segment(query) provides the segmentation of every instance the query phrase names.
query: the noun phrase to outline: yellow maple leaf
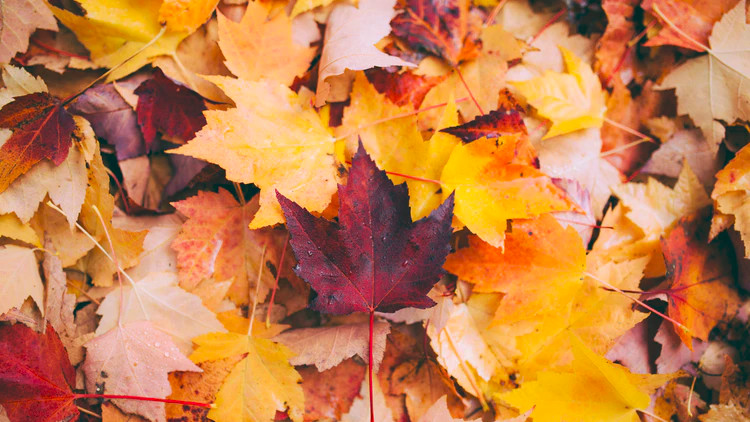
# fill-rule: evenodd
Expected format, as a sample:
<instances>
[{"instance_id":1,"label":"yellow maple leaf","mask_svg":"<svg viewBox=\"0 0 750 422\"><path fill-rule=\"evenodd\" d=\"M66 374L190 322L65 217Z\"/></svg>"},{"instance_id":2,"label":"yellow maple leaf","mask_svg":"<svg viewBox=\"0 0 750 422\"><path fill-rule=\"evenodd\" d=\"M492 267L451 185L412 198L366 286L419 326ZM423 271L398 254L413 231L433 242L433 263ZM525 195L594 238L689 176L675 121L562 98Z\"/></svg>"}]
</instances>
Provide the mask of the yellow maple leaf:
<instances>
[{"instance_id":1,"label":"yellow maple leaf","mask_svg":"<svg viewBox=\"0 0 750 422\"><path fill-rule=\"evenodd\" d=\"M247 8L242 20L238 23L231 21L222 14L218 12L219 36L219 45L226 60L225 64L232 73L241 79L252 80L267 78L288 86L292 84L294 78L307 70L317 49L300 46L292 41L292 20L282 12L269 19L269 12L265 6L255 1L247 3Z\"/></svg>"},{"instance_id":2,"label":"yellow maple leaf","mask_svg":"<svg viewBox=\"0 0 750 422\"><path fill-rule=\"evenodd\" d=\"M235 101L237 108L221 111L205 111L207 123L191 142L169 152L196 157L219 165L225 169L229 180L242 183L254 183L261 189L259 210L250 224L253 229L284 222L283 214L275 196L275 190L313 212L321 212L327 207L336 188L334 157L334 138L328 133L316 112L296 94L285 86L268 80L246 81L225 77L205 77L218 86Z\"/></svg>"},{"instance_id":3,"label":"yellow maple leaf","mask_svg":"<svg viewBox=\"0 0 750 422\"><path fill-rule=\"evenodd\" d=\"M715 236L728 225L734 224L735 228L739 231L745 247L745 256L750 258L750 147L744 146L725 167L716 174L717 181L711 194L716 212L712 224L711 237ZM723 215L728 224L718 224Z\"/></svg>"},{"instance_id":4,"label":"yellow maple leaf","mask_svg":"<svg viewBox=\"0 0 750 422\"><path fill-rule=\"evenodd\" d=\"M560 47L566 67L567 73L562 73L547 71L541 76L525 81L511 82L537 111L542 116L552 121L552 126L543 139L591 127L601 127L606 109L606 99L599 80L588 65L566 48Z\"/></svg>"},{"instance_id":5,"label":"yellow maple leaf","mask_svg":"<svg viewBox=\"0 0 750 422\"><path fill-rule=\"evenodd\" d=\"M28 243L41 248L42 245L37 234L28 223L23 223L14 213L9 213L0 215L0 237L6 237Z\"/></svg>"},{"instance_id":6,"label":"yellow maple leaf","mask_svg":"<svg viewBox=\"0 0 750 422\"><path fill-rule=\"evenodd\" d=\"M108 76L109 81L117 79L131 73L151 61L157 56L173 54L176 50L179 43L188 35L187 31L166 30L153 44L138 52L160 34L162 30L159 17L161 2L153 1L106 0L108 1L82 0L78 4L87 13L83 16L79 16L66 10L49 5L53 13L63 24L74 32L79 40L90 52L92 61L98 65L109 68L125 63ZM139 53L126 62L124 62L137 52Z\"/></svg>"},{"instance_id":7,"label":"yellow maple leaf","mask_svg":"<svg viewBox=\"0 0 750 422\"><path fill-rule=\"evenodd\" d=\"M302 422L304 412L304 394L300 385L302 376L287 362L294 355L287 347L269 340L235 333L211 333L197 337L193 341L198 347L189 358L196 363L219 360L239 355L246 355L236 365L227 376L217 394L213 409L208 413L208 417L217 421L256 422L273 420L277 411L286 411L292 421Z\"/></svg>"},{"instance_id":8,"label":"yellow maple leaf","mask_svg":"<svg viewBox=\"0 0 750 422\"><path fill-rule=\"evenodd\" d=\"M520 388L504 394L498 397L522 411L534 408L531 416L538 422L569 420L598 422L603 421L639 422L638 410L645 410L650 404L650 395L659 387L680 374L641 375L632 373L625 368L611 362L587 348L577 336L571 334L570 339L575 357L573 371L569 372L540 371L537 381L524 383Z\"/></svg>"},{"instance_id":9,"label":"yellow maple leaf","mask_svg":"<svg viewBox=\"0 0 750 422\"><path fill-rule=\"evenodd\" d=\"M575 208L564 192L555 186L549 177L531 165L512 163L516 150L516 145L520 144L518 134L490 139L482 138L469 144L455 146L441 174L442 189L444 198L455 192L455 202L454 215L474 233L484 241L495 247L502 247L505 237L507 220L519 218L532 218L548 212L568 210Z\"/></svg>"}]
</instances>

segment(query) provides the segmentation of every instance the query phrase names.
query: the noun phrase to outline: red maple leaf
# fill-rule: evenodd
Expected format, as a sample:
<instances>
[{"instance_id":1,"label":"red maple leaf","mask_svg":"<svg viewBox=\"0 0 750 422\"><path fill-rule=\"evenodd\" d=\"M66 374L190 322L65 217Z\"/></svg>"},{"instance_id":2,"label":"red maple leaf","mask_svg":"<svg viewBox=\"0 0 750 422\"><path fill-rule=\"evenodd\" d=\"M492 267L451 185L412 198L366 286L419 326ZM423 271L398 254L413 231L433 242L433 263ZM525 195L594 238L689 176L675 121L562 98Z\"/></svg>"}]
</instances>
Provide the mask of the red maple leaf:
<instances>
[{"instance_id":1,"label":"red maple leaf","mask_svg":"<svg viewBox=\"0 0 750 422\"><path fill-rule=\"evenodd\" d=\"M35 164L44 158L52 160L55 165L61 164L67 156L72 141L71 134L75 127L75 123L72 117L64 108L60 100L47 93L34 93L14 98L13 102L7 104L0 109L0 128L6 128L13 129L13 133L0 149L0 192L4 191L14 180L27 171Z\"/></svg>"},{"instance_id":2,"label":"red maple leaf","mask_svg":"<svg viewBox=\"0 0 750 422\"><path fill-rule=\"evenodd\" d=\"M412 49L421 50L445 59L451 66L455 67L461 62L475 57L479 54L478 23L468 14L469 4L468 0L406 0L404 12L397 15L390 21L393 34L405 41Z\"/></svg>"},{"instance_id":3,"label":"red maple leaf","mask_svg":"<svg viewBox=\"0 0 750 422\"><path fill-rule=\"evenodd\" d=\"M5 409L9 418L13 422L27 421L32 422L65 420L68 418L77 419L79 412L74 403L76 396L70 388L75 384L75 370L69 360L66 350L53 328L48 323L45 333L39 333L22 324L0 326L0 403Z\"/></svg>"},{"instance_id":4,"label":"red maple leaf","mask_svg":"<svg viewBox=\"0 0 750 422\"><path fill-rule=\"evenodd\" d=\"M483 137L491 138L518 133L526 134L527 132L524 122L519 110L500 108L500 109L492 111L486 115L478 116L473 120L462 125L441 129L441 131L451 134L460 138L466 143L468 143Z\"/></svg>"},{"instance_id":5,"label":"red maple leaf","mask_svg":"<svg viewBox=\"0 0 750 422\"><path fill-rule=\"evenodd\" d=\"M450 249L451 223L453 204L452 196L427 217L415 222L411 221L406 184L394 186L384 171L380 171L361 146L353 158L348 181L345 186L339 185L339 224L315 216L277 192L278 199L284 212L291 237L291 244L298 261L297 274L311 285L318 295L310 307L323 313L344 314L355 312L392 312L407 307L427 308L436 304L426 295L443 273L442 266Z\"/></svg>"},{"instance_id":6,"label":"red maple leaf","mask_svg":"<svg viewBox=\"0 0 750 422\"><path fill-rule=\"evenodd\" d=\"M197 131L201 129L207 122L203 113L206 107L201 96L187 88L174 82L163 74L161 70L157 68L152 78L145 81L133 92L139 96L136 110L138 123L143 134L147 149L151 150L157 137L157 132L186 141L192 139Z\"/></svg>"}]
</instances>

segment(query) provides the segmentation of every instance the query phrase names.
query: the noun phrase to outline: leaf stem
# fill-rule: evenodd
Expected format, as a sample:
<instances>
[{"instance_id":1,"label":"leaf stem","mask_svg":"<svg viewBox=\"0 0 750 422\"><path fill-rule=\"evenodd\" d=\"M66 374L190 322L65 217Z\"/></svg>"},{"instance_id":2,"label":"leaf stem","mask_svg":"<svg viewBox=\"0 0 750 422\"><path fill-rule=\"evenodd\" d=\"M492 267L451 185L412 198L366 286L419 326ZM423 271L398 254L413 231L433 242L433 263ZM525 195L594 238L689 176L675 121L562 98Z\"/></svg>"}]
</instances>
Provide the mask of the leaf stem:
<instances>
[{"instance_id":1,"label":"leaf stem","mask_svg":"<svg viewBox=\"0 0 750 422\"><path fill-rule=\"evenodd\" d=\"M30 41L34 44L44 49L66 57L77 58L84 60L89 60L89 57L88 57L63 50L61 50L41 42L37 40L32 37Z\"/></svg>"},{"instance_id":2,"label":"leaf stem","mask_svg":"<svg viewBox=\"0 0 750 422\"><path fill-rule=\"evenodd\" d=\"M179 404L207 408L212 408L213 404L199 402L185 401L181 400L146 397L127 395L94 394L73 394L74 399L92 398L107 399L129 399L143 401L161 402L162 403Z\"/></svg>"},{"instance_id":3,"label":"leaf stem","mask_svg":"<svg viewBox=\"0 0 750 422\"><path fill-rule=\"evenodd\" d=\"M532 45L542 34L542 33L558 20L567 10L564 6L560 11L553 16L532 38L528 43L528 45Z\"/></svg>"},{"instance_id":4,"label":"leaf stem","mask_svg":"<svg viewBox=\"0 0 750 422\"><path fill-rule=\"evenodd\" d=\"M274 303L275 295L277 291L281 272L283 266L285 255L289 241L289 235L288 231L285 237L284 245L279 262L275 279L274 287L273 287L270 300L265 323L266 324L266 328L270 328L270 320L272 309Z\"/></svg>"},{"instance_id":5,"label":"leaf stem","mask_svg":"<svg viewBox=\"0 0 750 422\"><path fill-rule=\"evenodd\" d=\"M623 131L628 133L639 137L647 141L652 142L656 142L654 139L638 131L627 126L621 124L613 120L603 116L603 121Z\"/></svg>"},{"instance_id":6,"label":"leaf stem","mask_svg":"<svg viewBox=\"0 0 750 422\"><path fill-rule=\"evenodd\" d=\"M368 357L369 389L370 420L372 422L374 422L374 415L373 382L373 342L374 330L374 310L370 310L369 327Z\"/></svg>"}]
</instances>

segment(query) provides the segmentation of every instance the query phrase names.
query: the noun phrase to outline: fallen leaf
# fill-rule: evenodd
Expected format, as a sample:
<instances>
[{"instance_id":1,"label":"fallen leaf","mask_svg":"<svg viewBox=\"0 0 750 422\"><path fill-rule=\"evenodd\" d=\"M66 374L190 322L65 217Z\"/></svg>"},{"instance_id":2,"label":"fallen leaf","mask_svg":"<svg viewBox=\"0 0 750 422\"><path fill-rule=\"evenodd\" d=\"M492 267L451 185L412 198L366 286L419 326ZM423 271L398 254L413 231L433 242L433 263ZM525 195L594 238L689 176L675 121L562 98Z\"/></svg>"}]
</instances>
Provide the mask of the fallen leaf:
<instances>
[{"instance_id":1,"label":"fallen leaf","mask_svg":"<svg viewBox=\"0 0 750 422\"><path fill-rule=\"evenodd\" d=\"M19 218L14 213L9 213L0 215L0 236L18 240L39 247L43 246L36 232L26 223L21 222Z\"/></svg>"},{"instance_id":2,"label":"fallen leaf","mask_svg":"<svg viewBox=\"0 0 750 422\"><path fill-rule=\"evenodd\" d=\"M315 101L317 106L322 106L329 98L331 87L329 79L344 74L346 68L353 71L370 69L374 67L405 66L409 67L414 65L399 58L384 53L376 48L375 44L390 33L389 21L395 16L394 6L397 0L361 0L357 7L342 2L334 7L328 19L318 73L318 88Z\"/></svg>"},{"instance_id":3,"label":"fallen leaf","mask_svg":"<svg viewBox=\"0 0 750 422\"><path fill-rule=\"evenodd\" d=\"M342 415L341 422L357 422L370 419L370 413L368 383L369 379L366 375L362 383L358 398L355 399L347 414ZM388 407L383 391L377 378L373 378L373 408L379 409L375 414L374 422L395 422L391 411Z\"/></svg>"},{"instance_id":4,"label":"fallen leaf","mask_svg":"<svg viewBox=\"0 0 750 422\"><path fill-rule=\"evenodd\" d=\"M356 362L355 359L347 359L331 369L319 372L314 366L306 366L297 369L302 378L302 386L305 397L305 421L315 421L321 419L329 418L340 420L343 414L349 411L355 399L360 393L360 387L366 376L366 366Z\"/></svg>"},{"instance_id":5,"label":"fallen leaf","mask_svg":"<svg viewBox=\"0 0 750 422\"><path fill-rule=\"evenodd\" d=\"M52 253L53 249L51 242L47 241L44 256L43 265L44 277L46 281L45 308L45 320L54 328L68 352L72 356L82 356L81 346L75 344L76 334L76 328L74 312L76 304L76 299L75 295L68 293L67 278L59 258ZM75 365L80 362L71 362ZM75 348L80 350L71 350Z\"/></svg>"},{"instance_id":6,"label":"fallen leaf","mask_svg":"<svg viewBox=\"0 0 750 422\"><path fill-rule=\"evenodd\" d=\"M486 115L476 117L475 119L462 125L440 129L442 131L461 138L466 144L483 137L491 138L495 138L506 135L519 134L527 134L526 128L519 109L501 109L491 111Z\"/></svg>"},{"instance_id":7,"label":"fallen leaf","mask_svg":"<svg viewBox=\"0 0 750 422\"><path fill-rule=\"evenodd\" d=\"M197 363L222 359L238 355L246 355L232 370L217 393L215 405L208 414L208 418L215 420L235 420L247 422L273 419L277 411L285 411L294 422L303 421L304 403L304 394L300 385L301 377L288 361L294 354L284 346L269 340L236 333L210 333L194 339L198 347L191 356L192 360Z\"/></svg>"},{"instance_id":8,"label":"fallen leaf","mask_svg":"<svg viewBox=\"0 0 750 422\"><path fill-rule=\"evenodd\" d=\"M383 94L393 103L399 106L404 106L410 103L415 109L419 108L427 93L436 85L446 78L443 76L429 76L417 75L408 70L403 72L390 72L387 70L376 67L365 71L366 78L375 88L379 93Z\"/></svg>"},{"instance_id":9,"label":"fallen leaf","mask_svg":"<svg viewBox=\"0 0 750 422\"><path fill-rule=\"evenodd\" d=\"M248 82L222 77L211 77L210 80L218 85L236 101L237 108L224 111L205 111L207 124L191 142L170 152L196 157L220 165L227 170L227 179L242 183L255 183L261 190L260 209L249 226L254 229L283 222L283 215L273 192L274 188L313 211L323 211L328 205L335 188L334 146L332 138L314 110L303 102L299 97L286 87L269 81ZM253 128L252 133L248 133L246 128Z\"/></svg>"},{"instance_id":10,"label":"fallen leaf","mask_svg":"<svg viewBox=\"0 0 750 422\"><path fill-rule=\"evenodd\" d=\"M445 410L453 409L455 413L463 413L464 406L451 378L445 370L436 362L432 359L424 357L420 359L413 359L396 366L390 376L390 394L404 394L406 408L410 418L423 418L429 412L430 404L441 398L445 399ZM450 401L446 400L449 396Z\"/></svg>"},{"instance_id":11,"label":"fallen leaf","mask_svg":"<svg viewBox=\"0 0 750 422\"><path fill-rule=\"evenodd\" d=\"M218 23L219 45L224 56L227 68L240 79L254 81L266 78L286 86L291 85L295 78L303 74L308 69L317 49L295 44L292 38L292 21L283 11L269 19L269 9L259 2L249 1L244 15L239 23L235 23L218 12Z\"/></svg>"},{"instance_id":12,"label":"fallen leaf","mask_svg":"<svg viewBox=\"0 0 750 422\"><path fill-rule=\"evenodd\" d=\"M158 68L154 73L152 78L145 81L138 86L134 92L138 97L138 103L136 108L137 120L143 134L146 149L150 151L154 149L158 132L165 136L183 141L191 140L197 131L201 129L207 122L202 112L207 108L199 95L183 86L175 83L164 75Z\"/></svg>"},{"instance_id":13,"label":"fallen leaf","mask_svg":"<svg viewBox=\"0 0 750 422\"><path fill-rule=\"evenodd\" d=\"M0 402L12 422L31 421L48 421L68 418L77 419L79 412L74 403L74 395L71 390L75 385L75 370L69 361L64 347L52 327L48 324L44 333L39 333L22 324L0 325L0 368Z\"/></svg>"},{"instance_id":14,"label":"fallen leaf","mask_svg":"<svg viewBox=\"0 0 750 422\"><path fill-rule=\"evenodd\" d=\"M711 187L714 183L716 174L723 160L710 147L703 136L700 130L694 129L690 130L680 130L676 132L654 152L648 162L642 167L641 172L648 174L662 175L674 178L678 178L683 162L687 162L698 178L705 187Z\"/></svg>"},{"instance_id":15,"label":"fallen leaf","mask_svg":"<svg viewBox=\"0 0 750 422\"><path fill-rule=\"evenodd\" d=\"M725 135L725 129L720 120L730 124L737 120L750 120L750 109L746 100L750 94L750 89L746 81L750 74L750 64L746 58L748 45L750 45L750 24L745 23L745 2L741 1L715 24L708 40L710 47L709 53L687 61L668 74L656 89L675 89L679 114L687 114L702 131L713 151L717 151L720 144Z\"/></svg>"},{"instance_id":16,"label":"fallen leaf","mask_svg":"<svg viewBox=\"0 0 750 422\"><path fill-rule=\"evenodd\" d=\"M137 124L137 117L135 112L116 90L112 84L104 84L95 86L87 90L72 102L70 108L73 113L80 115L88 120L98 136L115 146L118 161L147 154L146 145L141 132Z\"/></svg>"},{"instance_id":17,"label":"fallen leaf","mask_svg":"<svg viewBox=\"0 0 750 422\"><path fill-rule=\"evenodd\" d=\"M567 73L559 73L548 70L541 76L529 80L512 83L527 100L531 105L535 107L540 115L552 121L552 125L543 138L544 139L586 128L602 126L605 109L605 97L598 79L589 66L584 63L569 50L564 47L560 47L565 63Z\"/></svg>"},{"instance_id":18,"label":"fallen leaf","mask_svg":"<svg viewBox=\"0 0 750 422\"><path fill-rule=\"evenodd\" d=\"M75 116L76 127L71 138L76 142L63 162L56 166L52 161L44 160L36 164L28 171L15 180L6 190L0 193L0 212L5 213L14 212L22 222L28 222L37 210L41 201L48 195L51 201L59 206L65 213L68 225L72 227L78 216L84 201L87 177L87 167L86 158L81 150L91 147L95 142L94 134L86 120Z\"/></svg>"},{"instance_id":19,"label":"fallen leaf","mask_svg":"<svg viewBox=\"0 0 750 422\"><path fill-rule=\"evenodd\" d=\"M268 230L249 230L248 223L258 211L258 201L256 197L242 207L229 192L220 188L218 193L200 191L197 195L172 204L177 210L188 218L179 234L172 243L171 247L177 254L177 266L180 277L180 286L190 291L196 288L202 280L212 277L218 280L233 280L233 286L230 290L230 297L238 303L247 303L251 293L255 296L256 287L258 292L257 300L262 301L274 283L275 277L266 267L267 262L278 264L276 248L271 245ZM259 272L261 285L256 286Z\"/></svg>"},{"instance_id":20,"label":"fallen leaf","mask_svg":"<svg viewBox=\"0 0 750 422\"><path fill-rule=\"evenodd\" d=\"M368 360L368 324L348 324L336 326L290 330L276 336L273 340L286 346L296 355L290 359L290 363L296 366L305 365L315 365L320 372L325 371L334 367L344 360L357 355L364 360ZM382 322L374 324L373 339L373 371L377 371L385 351L386 337L390 330L390 324Z\"/></svg>"},{"instance_id":21,"label":"fallen leaf","mask_svg":"<svg viewBox=\"0 0 750 422\"><path fill-rule=\"evenodd\" d=\"M339 187L339 224L316 217L280 193L277 194L287 219L287 226L291 234L291 244L298 261L297 274L311 285L318 295L309 307L326 313L343 314L354 312L392 312L405 307L427 308L435 304L426 294L442 273L441 265L449 250L448 239L451 233L450 222L453 200L451 196L427 218L412 223L408 206L408 197L405 185L394 186L383 171L379 170L360 143L360 148L353 158L347 185Z\"/></svg>"},{"instance_id":22,"label":"fallen leaf","mask_svg":"<svg viewBox=\"0 0 750 422\"><path fill-rule=\"evenodd\" d=\"M681 369L691 362L698 362L709 344L698 339L693 339L692 344L692 350L686 346L678 335L673 325L667 321L663 321L654 337L654 341L661 344L661 351L659 356L656 360L657 373L665 373L674 372Z\"/></svg>"},{"instance_id":23,"label":"fallen leaf","mask_svg":"<svg viewBox=\"0 0 750 422\"><path fill-rule=\"evenodd\" d=\"M718 233L733 223L735 228L740 234L745 247L745 256L750 258L750 183L747 176L750 168L750 147L743 147L723 169L716 173L716 183L711 194L715 210L710 237L713 239ZM723 215L730 217L725 227L721 227L720 222Z\"/></svg>"},{"instance_id":24,"label":"fallen leaf","mask_svg":"<svg viewBox=\"0 0 750 422\"><path fill-rule=\"evenodd\" d=\"M53 15L41 0L5 0L0 7L0 21L4 22L0 28L0 63L8 63L17 52L24 52L29 44L29 38L36 29L43 29L56 31L58 28Z\"/></svg>"},{"instance_id":25,"label":"fallen leaf","mask_svg":"<svg viewBox=\"0 0 750 422\"><path fill-rule=\"evenodd\" d=\"M667 278L671 281L669 289L665 290L668 301L668 315L686 328L675 325L675 330L685 344L692 350L692 336L707 342L709 333L714 326L721 321L730 319L738 309L739 301L737 293L730 287L733 281L727 248L719 246L718 241L708 245L708 221L705 214L698 213L688 215L680 219L673 230L661 242L667 269Z\"/></svg>"},{"instance_id":26,"label":"fallen leaf","mask_svg":"<svg viewBox=\"0 0 750 422\"><path fill-rule=\"evenodd\" d=\"M30 94L15 98L12 102L5 105L0 110L0 128L8 128L13 129L13 134L0 148L0 192L4 191L20 176L25 173L44 158L51 160L58 167L67 157L71 142L71 134L75 127L75 123L71 115L62 107L62 103L56 98L46 93L42 92Z\"/></svg>"},{"instance_id":27,"label":"fallen leaf","mask_svg":"<svg viewBox=\"0 0 750 422\"><path fill-rule=\"evenodd\" d=\"M634 18L635 9L639 4L640 0L603 0L601 6L607 17L607 27L601 38L597 41L595 54L596 60L594 68L606 82L618 76L624 82L629 82L626 72L632 72L635 61L635 50L630 48L628 43L636 34Z\"/></svg>"},{"instance_id":28,"label":"fallen leaf","mask_svg":"<svg viewBox=\"0 0 750 422\"><path fill-rule=\"evenodd\" d=\"M0 302L0 315L14 307L19 308L28 297L32 298L40 310L44 311L44 290L40 276L37 261L33 250L9 244L4 246L0 250L0 286L2 286L2 302Z\"/></svg>"},{"instance_id":29,"label":"fallen leaf","mask_svg":"<svg viewBox=\"0 0 750 422\"><path fill-rule=\"evenodd\" d=\"M168 335L156 329L149 321L139 321L118 326L86 343L87 356L82 368L85 374L87 388L90 392L119 395L135 395L143 397L165 398L172 392L166 375L172 371L200 371L200 369L187 359L172 342ZM133 400L115 399L114 403L125 412L138 414L155 421L166 422L164 403Z\"/></svg>"},{"instance_id":30,"label":"fallen leaf","mask_svg":"<svg viewBox=\"0 0 750 422\"><path fill-rule=\"evenodd\" d=\"M177 284L177 277L175 273L155 272L132 284L113 291L105 297L97 310L97 314L102 316L95 334L100 336L119 325L137 321L150 321L153 327L169 335L183 354L189 354L193 347L191 339L210 332L224 332L224 328L213 313L202 304L199 297L183 290Z\"/></svg>"},{"instance_id":31,"label":"fallen leaf","mask_svg":"<svg viewBox=\"0 0 750 422\"><path fill-rule=\"evenodd\" d=\"M576 231L572 227L564 228L550 215L544 215L535 220L517 220L513 222L511 232L506 236L504 248L495 248L475 236L469 237L469 247L458 250L446 259L445 268L463 280L473 283L475 292L504 292L503 303L504 309L512 309L528 317L533 316L536 310L544 310L550 304L545 301L562 301L566 296L565 292L575 291L580 286L585 266L585 250ZM550 297L549 290L555 291L555 297ZM560 245L567 245L564 250L560 250ZM536 280L545 280L541 284Z\"/></svg>"},{"instance_id":32,"label":"fallen leaf","mask_svg":"<svg viewBox=\"0 0 750 422\"><path fill-rule=\"evenodd\" d=\"M502 247L508 220L519 218L532 218L548 212L568 210L574 208L564 192L552 184L548 176L527 163L513 163L516 156L516 146L520 144L518 135L492 139L482 138L469 144L455 146L442 172L440 179L444 198L455 191L455 216L484 241L495 247Z\"/></svg>"},{"instance_id":33,"label":"fallen leaf","mask_svg":"<svg viewBox=\"0 0 750 422\"><path fill-rule=\"evenodd\" d=\"M533 407L532 416L536 422L558 421L561 414L575 417L582 421L594 421L611 420L634 421L640 420L636 411L648 409L650 401L649 396L659 387L679 374L649 375L633 374L623 367L612 363L587 348L582 341L572 334L570 339L575 354L574 367L575 372L565 372L543 371L539 373L538 380L524 383L521 388L501 395L500 398L523 411Z\"/></svg>"},{"instance_id":34,"label":"fallen leaf","mask_svg":"<svg viewBox=\"0 0 750 422\"><path fill-rule=\"evenodd\" d=\"M643 45L649 46L672 45L701 52L705 50L699 44L706 45L715 22L736 5L739 0L726 0L706 2L702 2L679 0L645 0L641 6L645 11L650 12L662 25L661 30ZM678 27L676 31L672 26Z\"/></svg>"},{"instance_id":35,"label":"fallen leaf","mask_svg":"<svg viewBox=\"0 0 750 422\"><path fill-rule=\"evenodd\" d=\"M416 50L421 50L444 59L453 67L457 67L459 63L476 57L479 52L478 23L469 12L469 2L465 0L434 1L426 0L407 0L403 8L403 12L395 16L391 21L391 28L394 35L402 39L411 47Z\"/></svg>"}]
</instances>

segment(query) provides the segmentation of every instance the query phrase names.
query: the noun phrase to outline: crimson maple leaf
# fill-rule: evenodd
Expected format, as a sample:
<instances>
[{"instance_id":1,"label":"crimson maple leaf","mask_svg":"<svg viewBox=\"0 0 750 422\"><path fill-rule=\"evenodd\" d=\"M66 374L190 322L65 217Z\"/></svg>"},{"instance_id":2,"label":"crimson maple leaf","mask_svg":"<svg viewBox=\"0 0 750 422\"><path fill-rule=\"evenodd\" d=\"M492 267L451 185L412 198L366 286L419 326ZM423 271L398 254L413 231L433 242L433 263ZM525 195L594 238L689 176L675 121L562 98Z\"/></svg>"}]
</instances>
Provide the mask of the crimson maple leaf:
<instances>
[{"instance_id":1,"label":"crimson maple leaf","mask_svg":"<svg viewBox=\"0 0 750 422\"><path fill-rule=\"evenodd\" d=\"M311 285L318 295L310 307L323 313L344 314L358 311L367 312L392 312L405 307L427 308L436 304L426 295L443 273L442 266L450 250L451 222L454 201L452 195L426 218L412 223L406 184L394 186L384 171L379 170L361 145L353 158L347 185L338 187L340 203L338 224L315 216L277 192L277 196L285 216L293 250L298 260L296 273Z\"/></svg>"},{"instance_id":2,"label":"crimson maple leaf","mask_svg":"<svg viewBox=\"0 0 750 422\"><path fill-rule=\"evenodd\" d=\"M492 111L486 115L478 116L473 120L462 125L441 129L442 131L461 138L466 144L480 138L485 137L491 138L518 133L526 134L527 132L523 119L518 109L510 109L500 108L500 109Z\"/></svg>"},{"instance_id":3,"label":"crimson maple leaf","mask_svg":"<svg viewBox=\"0 0 750 422\"><path fill-rule=\"evenodd\" d=\"M17 97L12 102L7 104L0 109L0 128L9 128L14 130L12 135L0 148L0 192L4 191L14 180L27 171L35 164L44 158L52 160L55 165L61 164L67 156L72 141L71 135L75 127L75 123L72 117L64 108L60 100L47 93L40 92Z\"/></svg>"},{"instance_id":4,"label":"crimson maple leaf","mask_svg":"<svg viewBox=\"0 0 750 422\"><path fill-rule=\"evenodd\" d=\"M39 333L22 324L0 326L0 403L5 409L11 422L28 421L54 421L65 420L70 417L76 421L79 412L74 403L76 396L71 390L71 386L75 385L75 370L69 360L66 350L52 326L48 324L44 333Z\"/></svg>"},{"instance_id":5,"label":"crimson maple leaf","mask_svg":"<svg viewBox=\"0 0 750 422\"><path fill-rule=\"evenodd\" d=\"M206 107L201 96L187 88L172 81L158 68L152 78L145 81L133 92L139 96L136 110L138 123L141 127L147 149L154 149L157 132L186 141L192 139L197 131L201 129L207 122L203 113Z\"/></svg>"}]
</instances>

